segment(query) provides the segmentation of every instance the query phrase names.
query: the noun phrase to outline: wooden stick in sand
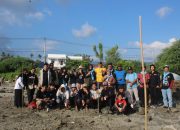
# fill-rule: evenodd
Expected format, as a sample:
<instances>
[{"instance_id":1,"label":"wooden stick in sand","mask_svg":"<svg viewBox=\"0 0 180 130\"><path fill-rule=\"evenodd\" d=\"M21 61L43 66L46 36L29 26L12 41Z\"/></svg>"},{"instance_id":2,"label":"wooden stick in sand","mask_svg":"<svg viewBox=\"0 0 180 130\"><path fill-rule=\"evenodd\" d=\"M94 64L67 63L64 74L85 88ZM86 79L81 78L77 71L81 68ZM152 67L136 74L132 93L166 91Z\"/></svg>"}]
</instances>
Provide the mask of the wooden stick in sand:
<instances>
[{"instance_id":1,"label":"wooden stick in sand","mask_svg":"<svg viewBox=\"0 0 180 130\"><path fill-rule=\"evenodd\" d=\"M147 89L145 77L144 68L144 54L143 49L142 34L142 18L143 17L139 16L139 24L140 38L140 42L141 56L141 61L143 74L144 88L144 97L145 101L144 99L145 106L145 110L144 125L144 129L147 130L148 130L147 125Z\"/></svg>"}]
</instances>

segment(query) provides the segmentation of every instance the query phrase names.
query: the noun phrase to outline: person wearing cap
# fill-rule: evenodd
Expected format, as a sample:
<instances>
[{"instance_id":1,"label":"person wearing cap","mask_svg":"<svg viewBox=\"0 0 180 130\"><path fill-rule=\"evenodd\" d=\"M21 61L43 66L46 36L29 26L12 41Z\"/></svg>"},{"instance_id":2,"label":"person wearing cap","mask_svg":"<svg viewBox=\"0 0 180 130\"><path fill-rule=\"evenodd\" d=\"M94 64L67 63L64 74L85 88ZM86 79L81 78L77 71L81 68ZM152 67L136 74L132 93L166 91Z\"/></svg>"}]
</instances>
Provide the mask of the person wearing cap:
<instances>
[{"instance_id":1,"label":"person wearing cap","mask_svg":"<svg viewBox=\"0 0 180 130\"><path fill-rule=\"evenodd\" d=\"M56 102L57 102L60 109L63 107L65 107L67 110L69 107L69 91L67 90L65 85L63 83L59 88L56 94Z\"/></svg>"},{"instance_id":2,"label":"person wearing cap","mask_svg":"<svg viewBox=\"0 0 180 130\"><path fill-rule=\"evenodd\" d=\"M147 93L147 104L149 101L149 97L148 99L149 95L149 92L148 85L150 77L149 73L146 71L146 66L143 67L145 68L140 68L143 70L139 73L138 74L138 85L139 83L138 91L140 102L141 107L144 107L145 106L144 102L145 104L144 99L145 101L144 96L144 90L145 88ZM145 87L143 76L143 73L145 75L146 87L146 88Z\"/></svg>"},{"instance_id":3,"label":"person wearing cap","mask_svg":"<svg viewBox=\"0 0 180 130\"><path fill-rule=\"evenodd\" d=\"M138 76L137 78L137 73L133 72L133 68L131 66L129 67L128 68L128 73L127 73L125 78L126 80L126 87L128 92L130 93L131 97L131 98L133 101L133 104L131 104L132 108L134 104L140 105L139 104L139 100L138 91L137 86L138 88L137 80ZM133 99L133 95L135 96L135 102Z\"/></svg>"},{"instance_id":4,"label":"person wearing cap","mask_svg":"<svg viewBox=\"0 0 180 130\"><path fill-rule=\"evenodd\" d=\"M164 108L168 108L171 109L173 104L172 101L173 103L172 98L172 90L171 90L174 85L174 77L172 73L170 72L169 71L169 66L167 65L164 66L164 71L162 75L162 90L161 88L163 98Z\"/></svg>"},{"instance_id":5,"label":"person wearing cap","mask_svg":"<svg viewBox=\"0 0 180 130\"><path fill-rule=\"evenodd\" d=\"M96 81L98 85L99 88L102 84L104 80L104 76L106 72L106 68L104 68L102 62L99 63L97 68L95 68L96 76Z\"/></svg>"},{"instance_id":6,"label":"person wearing cap","mask_svg":"<svg viewBox=\"0 0 180 130\"><path fill-rule=\"evenodd\" d=\"M149 89L151 100L151 106L152 108L156 108L157 106L161 101L162 93L161 95L160 81L161 83L160 78L160 74L158 71L157 72L155 68L156 68L154 64L150 65L150 71L149 73L150 77L149 82L148 86L149 84Z\"/></svg>"},{"instance_id":7,"label":"person wearing cap","mask_svg":"<svg viewBox=\"0 0 180 130\"><path fill-rule=\"evenodd\" d=\"M126 86L126 82L125 79L126 75L126 71L124 69L123 71L122 65L119 64L116 71L114 72L116 79L116 90L117 92L119 88L123 88L125 91Z\"/></svg>"}]
</instances>

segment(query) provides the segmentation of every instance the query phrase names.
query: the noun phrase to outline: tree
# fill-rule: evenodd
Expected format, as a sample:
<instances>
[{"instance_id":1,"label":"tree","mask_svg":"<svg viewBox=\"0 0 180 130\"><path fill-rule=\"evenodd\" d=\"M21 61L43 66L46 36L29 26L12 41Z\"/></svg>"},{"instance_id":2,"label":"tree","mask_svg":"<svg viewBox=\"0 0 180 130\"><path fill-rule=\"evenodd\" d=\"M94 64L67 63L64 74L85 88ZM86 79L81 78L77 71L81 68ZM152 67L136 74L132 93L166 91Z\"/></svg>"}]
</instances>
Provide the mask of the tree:
<instances>
[{"instance_id":1,"label":"tree","mask_svg":"<svg viewBox=\"0 0 180 130\"><path fill-rule=\"evenodd\" d=\"M42 56L43 55L39 54L38 55L39 60L41 60Z\"/></svg>"},{"instance_id":2,"label":"tree","mask_svg":"<svg viewBox=\"0 0 180 130\"><path fill-rule=\"evenodd\" d=\"M118 51L119 47L117 45L107 51L106 54L106 62L108 63L112 63L114 65L118 64L116 63L121 60L120 55L120 53Z\"/></svg>"},{"instance_id":3,"label":"tree","mask_svg":"<svg viewBox=\"0 0 180 130\"><path fill-rule=\"evenodd\" d=\"M93 51L94 51L96 56L100 61L101 63L103 60L103 47L102 43L99 43L98 48L99 49L98 51L96 45L93 46Z\"/></svg>"},{"instance_id":4,"label":"tree","mask_svg":"<svg viewBox=\"0 0 180 130\"><path fill-rule=\"evenodd\" d=\"M180 40L178 40L174 42L169 48L165 48L162 52L157 58L157 60L156 64L158 68L162 70L164 65L166 65L166 64L170 66L170 71L174 72L178 74L180 74Z\"/></svg>"},{"instance_id":5,"label":"tree","mask_svg":"<svg viewBox=\"0 0 180 130\"><path fill-rule=\"evenodd\" d=\"M32 52L30 55L31 59L35 56L34 55Z\"/></svg>"},{"instance_id":6,"label":"tree","mask_svg":"<svg viewBox=\"0 0 180 130\"><path fill-rule=\"evenodd\" d=\"M1 55L3 59L4 58L6 57L6 53L4 52L3 51Z\"/></svg>"}]
</instances>

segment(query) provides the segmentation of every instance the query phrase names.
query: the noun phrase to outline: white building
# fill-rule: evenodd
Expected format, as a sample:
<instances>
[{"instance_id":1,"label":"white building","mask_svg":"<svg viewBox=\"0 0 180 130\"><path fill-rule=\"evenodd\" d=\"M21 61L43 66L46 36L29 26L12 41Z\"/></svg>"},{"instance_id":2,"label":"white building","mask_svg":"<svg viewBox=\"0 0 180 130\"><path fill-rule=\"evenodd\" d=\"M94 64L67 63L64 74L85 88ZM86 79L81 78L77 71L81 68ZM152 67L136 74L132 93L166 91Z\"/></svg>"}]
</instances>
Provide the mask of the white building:
<instances>
[{"instance_id":1,"label":"white building","mask_svg":"<svg viewBox=\"0 0 180 130\"><path fill-rule=\"evenodd\" d=\"M61 68L66 66L66 61L67 59L74 60L78 60L82 61L83 59L83 57L81 56L68 56L64 54L48 54L47 59L47 63L51 63L54 62L54 67L57 68Z\"/></svg>"}]
</instances>

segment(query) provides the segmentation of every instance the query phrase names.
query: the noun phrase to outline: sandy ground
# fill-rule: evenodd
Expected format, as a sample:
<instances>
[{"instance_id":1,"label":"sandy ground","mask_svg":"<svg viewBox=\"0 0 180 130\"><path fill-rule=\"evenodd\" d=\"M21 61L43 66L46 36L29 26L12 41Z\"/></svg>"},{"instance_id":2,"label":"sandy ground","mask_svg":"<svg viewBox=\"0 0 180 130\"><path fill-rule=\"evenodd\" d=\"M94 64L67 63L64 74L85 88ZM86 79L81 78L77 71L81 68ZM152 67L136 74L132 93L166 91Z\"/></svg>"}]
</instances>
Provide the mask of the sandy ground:
<instances>
[{"instance_id":1,"label":"sandy ground","mask_svg":"<svg viewBox=\"0 0 180 130\"><path fill-rule=\"evenodd\" d=\"M73 129L78 130L143 130L144 124L144 116L137 113L127 116L123 115L99 114L94 110L90 110L87 112L83 111L77 112L73 110L59 110L59 109L48 111L50 112L43 111L31 110L27 108L18 109L13 106L13 84L0 86L0 130L69 130ZM168 112L164 108L149 109L148 118L148 126L149 130L180 130L180 104L177 101L176 110L172 112Z\"/></svg>"}]
</instances>

